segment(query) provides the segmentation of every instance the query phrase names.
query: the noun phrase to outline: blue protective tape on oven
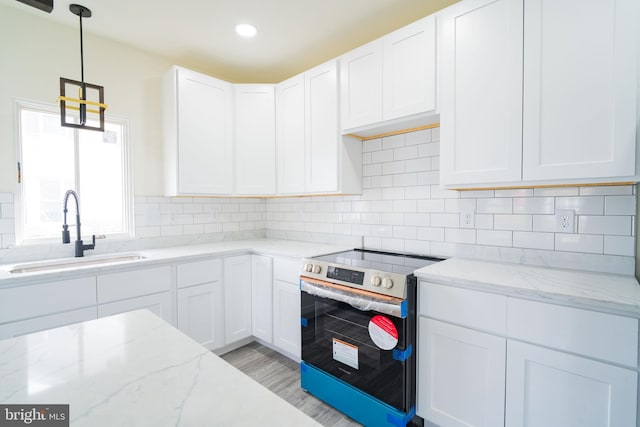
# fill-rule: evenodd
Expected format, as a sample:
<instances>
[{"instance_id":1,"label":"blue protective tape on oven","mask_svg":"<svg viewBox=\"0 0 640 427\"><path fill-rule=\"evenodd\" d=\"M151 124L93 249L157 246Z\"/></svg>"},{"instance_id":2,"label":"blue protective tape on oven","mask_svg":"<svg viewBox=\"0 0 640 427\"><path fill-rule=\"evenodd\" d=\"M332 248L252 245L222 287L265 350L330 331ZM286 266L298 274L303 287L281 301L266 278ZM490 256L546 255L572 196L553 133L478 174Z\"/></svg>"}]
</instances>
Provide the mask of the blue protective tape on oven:
<instances>
[{"instance_id":1,"label":"blue protective tape on oven","mask_svg":"<svg viewBox=\"0 0 640 427\"><path fill-rule=\"evenodd\" d=\"M406 427L407 425L415 415L415 407L412 407L409 412L403 416L399 416L395 414L387 413L387 421L388 423L398 427Z\"/></svg>"},{"instance_id":2,"label":"blue protective tape on oven","mask_svg":"<svg viewBox=\"0 0 640 427\"><path fill-rule=\"evenodd\" d=\"M406 318L408 314L408 301L405 299L401 304L401 316L402 318Z\"/></svg>"},{"instance_id":3,"label":"blue protective tape on oven","mask_svg":"<svg viewBox=\"0 0 640 427\"><path fill-rule=\"evenodd\" d=\"M317 368L302 361L300 365L301 379L301 388L337 409L356 421L368 427L405 427L413 417L415 410L413 406L407 414L333 376Z\"/></svg>"},{"instance_id":4,"label":"blue protective tape on oven","mask_svg":"<svg viewBox=\"0 0 640 427\"><path fill-rule=\"evenodd\" d=\"M401 362L407 360L412 354L412 345L409 345L406 350L402 350L394 349L392 352L392 358Z\"/></svg>"},{"instance_id":5,"label":"blue protective tape on oven","mask_svg":"<svg viewBox=\"0 0 640 427\"><path fill-rule=\"evenodd\" d=\"M301 317L301 326L303 327L307 327L308 325L308 319L307 319L303 317Z\"/></svg>"}]
</instances>

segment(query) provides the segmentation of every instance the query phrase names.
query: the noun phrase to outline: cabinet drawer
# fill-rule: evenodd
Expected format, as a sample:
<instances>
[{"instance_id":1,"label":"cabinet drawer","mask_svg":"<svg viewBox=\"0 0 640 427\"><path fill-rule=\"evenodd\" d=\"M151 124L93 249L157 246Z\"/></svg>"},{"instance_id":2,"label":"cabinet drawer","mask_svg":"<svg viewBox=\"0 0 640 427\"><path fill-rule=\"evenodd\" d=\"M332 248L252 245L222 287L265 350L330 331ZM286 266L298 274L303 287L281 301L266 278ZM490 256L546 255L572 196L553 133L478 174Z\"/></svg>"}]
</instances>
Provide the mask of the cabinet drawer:
<instances>
[{"instance_id":1,"label":"cabinet drawer","mask_svg":"<svg viewBox=\"0 0 640 427\"><path fill-rule=\"evenodd\" d=\"M419 289L419 313L422 315L479 330L487 331L501 335L506 335L506 296L436 284L421 281Z\"/></svg>"},{"instance_id":2,"label":"cabinet drawer","mask_svg":"<svg viewBox=\"0 0 640 427\"><path fill-rule=\"evenodd\" d=\"M299 283L300 272L301 266L301 260L296 258L283 258L275 257L273 266L274 275L274 279L288 282L293 283Z\"/></svg>"},{"instance_id":3,"label":"cabinet drawer","mask_svg":"<svg viewBox=\"0 0 640 427\"><path fill-rule=\"evenodd\" d=\"M219 281L221 276L221 263L220 259L209 259L205 260L179 264L177 266L177 284L178 288Z\"/></svg>"},{"instance_id":4,"label":"cabinet drawer","mask_svg":"<svg viewBox=\"0 0 640 427\"><path fill-rule=\"evenodd\" d=\"M514 338L558 349L628 366L636 367L638 363L638 319L544 303L513 298L508 298L508 337Z\"/></svg>"},{"instance_id":5,"label":"cabinet drawer","mask_svg":"<svg viewBox=\"0 0 640 427\"><path fill-rule=\"evenodd\" d=\"M34 285L14 287L0 291L0 323L4 323L66 311L89 306L96 304L96 284L95 277L88 277L68 280L51 282Z\"/></svg>"},{"instance_id":6,"label":"cabinet drawer","mask_svg":"<svg viewBox=\"0 0 640 427\"><path fill-rule=\"evenodd\" d=\"M98 303L102 303L120 300L145 295L161 292L169 290L171 282L171 268L168 266L159 267L118 273L103 275L97 277L97 285Z\"/></svg>"},{"instance_id":7,"label":"cabinet drawer","mask_svg":"<svg viewBox=\"0 0 640 427\"><path fill-rule=\"evenodd\" d=\"M95 306L85 308L59 313L39 317L0 325L0 340L8 338L47 330L85 321L92 320L97 318L97 310Z\"/></svg>"}]
</instances>

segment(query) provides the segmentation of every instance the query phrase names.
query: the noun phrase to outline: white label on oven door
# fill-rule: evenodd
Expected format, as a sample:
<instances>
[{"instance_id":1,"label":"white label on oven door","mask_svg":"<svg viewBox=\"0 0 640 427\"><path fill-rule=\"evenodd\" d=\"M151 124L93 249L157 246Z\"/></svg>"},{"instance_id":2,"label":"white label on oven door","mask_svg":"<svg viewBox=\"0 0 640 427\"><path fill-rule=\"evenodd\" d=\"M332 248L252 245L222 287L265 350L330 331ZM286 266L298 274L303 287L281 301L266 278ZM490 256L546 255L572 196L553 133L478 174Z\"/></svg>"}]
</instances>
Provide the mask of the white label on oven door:
<instances>
[{"instance_id":1,"label":"white label on oven door","mask_svg":"<svg viewBox=\"0 0 640 427\"><path fill-rule=\"evenodd\" d=\"M352 367L353 368L358 369L358 347L340 340L333 338L333 359Z\"/></svg>"}]
</instances>

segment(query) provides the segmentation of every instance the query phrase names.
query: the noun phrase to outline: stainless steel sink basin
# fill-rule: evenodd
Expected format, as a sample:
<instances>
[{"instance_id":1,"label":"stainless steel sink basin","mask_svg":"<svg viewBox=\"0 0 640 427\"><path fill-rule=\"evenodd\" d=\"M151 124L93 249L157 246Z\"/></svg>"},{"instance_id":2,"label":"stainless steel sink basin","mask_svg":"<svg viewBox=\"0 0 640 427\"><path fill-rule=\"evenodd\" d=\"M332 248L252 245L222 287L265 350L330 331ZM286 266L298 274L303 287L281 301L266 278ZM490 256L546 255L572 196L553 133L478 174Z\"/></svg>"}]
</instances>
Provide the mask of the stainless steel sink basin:
<instances>
[{"instance_id":1,"label":"stainless steel sink basin","mask_svg":"<svg viewBox=\"0 0 640 427\"><path fill-rule=\"evenodd\" d=\"M92 266L115 264L145 259L146 257L140 254L113 254L115 255L81 258L74 258L53 260L18 264L11 267L7 271L12 274L27 273L62 270Z\"/></svg>"}]
</instances>

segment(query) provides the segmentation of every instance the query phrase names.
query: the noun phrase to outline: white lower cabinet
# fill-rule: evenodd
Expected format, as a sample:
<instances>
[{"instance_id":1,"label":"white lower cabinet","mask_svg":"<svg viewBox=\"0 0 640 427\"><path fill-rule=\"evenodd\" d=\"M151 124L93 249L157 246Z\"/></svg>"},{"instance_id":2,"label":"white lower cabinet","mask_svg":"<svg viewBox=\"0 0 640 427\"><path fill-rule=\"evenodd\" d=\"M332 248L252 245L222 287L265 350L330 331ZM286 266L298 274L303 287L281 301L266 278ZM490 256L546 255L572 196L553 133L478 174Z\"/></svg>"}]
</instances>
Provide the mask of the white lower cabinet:
<instances>
[{"instance_id":1,"label":"white lower cabinet","mask_svg":"<svg viewBox=\"0 0 640 427\"><path fill-rule=\"evenodd\" d=\"M146 308L174 326L175 322L173 321L172 298L169 292L160 293L142 296L104 304L98 305L98 318Z\"/></svg>"},{"instance_id":2,"label":"white lower cabinet","mask_svg":"<svg viewBox=\"0 0 640 427\"><path fill-rule=\"evenodd\" d=\"M96 306L38 317L31 319L14 322L0 325L0 340L21 335L37 332L45 330L69 325L75 323L97 319Z\"/></svg>"},{"instance_id":3,"label":"white lower cabinet","mask_svg":"<svg viewBox=\"0 0 640 427\"><path fill-rule=\"evenodd\" d=\"M274 280L273 291L273 334L275 346L298 359L300 359L301 353L301 335L300 318L301 314L300 301L300 291L299 286L293 283L278 280Z\"/></svg>"},{"instance_id":4,"label":"white lower cabinet","mask_svg":"<svg viewBox=\"0 0 640 427\"><path fill-rule=\"evenodd\" d=\"M238 256L228 257L224 259L224 279L225 345L232 343L251 336L252 332L252 318L251 281L252 277L251 270L251 255L240 255Z\"/></svg>"},{"instance_id":5,"label":"white lower cabinet","mask_svg":"<svg viewBox=\"0 0 640 427\"><path fill-rule=\"evenodd\" d=\"M426 425L442 427L498 426L513 427L632 427L637 425L638 395L638 319L448 286L421 282L419 292L417 414L425 419Z\"/></svg>"},{"instance_id":6,"label":"white lower cabinet","mask_svg":"<svg viewBox=\"0 0 640 427\"><path fill-rule=\"evenodd\" d=\"M586 427L590 426L629 427L636 425L637 396L637 372L608 364L516 341L509 340L507 347L506 420L506 427Z\"/></svg>"},{"instance_id":7,"label":"white lower cabinet","mask_svg":"<svg viewBox=\"0 0 640 427\"><path fill-rule=\"evenodd\" d=\"M177 320L178 328L197 342L210 349L216 349L224 346L224 321L223 290L221 281L219 281L178 289L177 294Z\"/></svg>"},{"instance_id":8,"label":"white lower cabinet","mask_svg":"<svg viewBox=\"0 0 640 427\"><path fill-rule=\"evenodd\" d=\"M272 258L268 256L258 255L252 255L252 278L251 282L252 296L252 335L268 343L272 343L272 310L273 278Z\"/></svg>"},{"instance_id":9,"label":"white lower cabinet","mask_svg":"<svg viewBox=\"0 0 640 427\"><path fill-rule=\"evenodd\" d=\"M419 318L420 338L418 356L418 382L420 389L417 410L419 415L440 426L465 427L463 426L496 427L504 425L505 365L505 355L506 339L489 334L422 317Z\"/></svg>"}]
</instances>

